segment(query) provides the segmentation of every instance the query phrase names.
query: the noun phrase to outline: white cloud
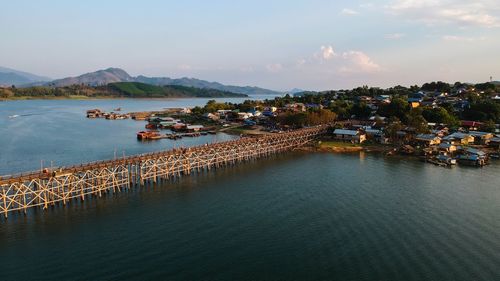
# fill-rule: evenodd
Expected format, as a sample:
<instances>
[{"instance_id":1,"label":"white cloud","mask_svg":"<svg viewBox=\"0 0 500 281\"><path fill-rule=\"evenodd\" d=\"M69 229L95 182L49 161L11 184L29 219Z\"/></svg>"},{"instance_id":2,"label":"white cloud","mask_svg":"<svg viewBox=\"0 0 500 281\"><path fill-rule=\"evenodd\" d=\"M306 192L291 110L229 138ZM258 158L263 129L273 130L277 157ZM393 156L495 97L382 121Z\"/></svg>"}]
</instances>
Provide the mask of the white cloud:
<instances>
[{"instance_id":1,"label":"white cloud","mask_svg":"<svg viewBox=\"0 0 500 281\"><path fill-rule=\"evenodd\" d=\"M341 12L341 14L346 15L356 15L360 13L356 11L348 8L344 8Z\"/></svg>"},{"instance_id":2,"label":"white cloud","mask_svg":"<svg viewBox=\"0 0 500 281\"><path fill-rule=\"evenodd\" d=\"M319 54L315 54L315 57L317 57L321 58L325 60L330 60L337 56L337 53L336 53L331 45L327 46L321 46L321 51Z\"/></svg>"},{"instance_id":3,"label":"white cloud","mask_svg":"<svg viewBox=\"0 0 500 281\"><path fill-rule=\"evenodd\" d=\"M320 47L320 51L315 53L309 57L301 58L297 59L294 64L289 65L294 67L285 68L281 63L268 64L266 68L268 72L275 73L285 70L288 72L293 71L298 71L310 73L317 73L317 75L326 74L332 75L339 74L343 74L344 77L348 75L369 74L373 74L384 70L375 61L362 51L352 50L348 50L343 52L337 53L331 45L324 45Z\"/></svg>"},{"instance_id":4,"label":"white cloud","mask_svg":"<svg viewBox=\"0 0 500 281\"><path fill-rule=\"evenodd\" d=\"M467 37L451 35L446 35L441 38L445 41L466 42L475 42L487 40L486 39L485 37Z\"/></svg>"},{"instance_id":5,"label":"white cloud","mask_svg":"<svg viewBox=\"0 0 500 281\"><path fill-rule=\"evenodd\" d=\"M446 24L455 24L461 26L476 26L492 28L495 27L500 27L500 2L496 0L478 0L474 1L466 0L394 0L391 5L386 6L388 12L395 15L399 15L405 18L422 22L429 25Z\"/></svg>"},{"instance_id":6,"label":"white cloud","mask_svg":"<svg viewBox=\"0 0 500 281\"><path fill-rule=\"evenodd\" d=\"M343 73L372 73L379 72L382 68L376 63L366 54L360 51L351 51L353 50L342 53L342 58L348 63L342 67L338 70Z\"/></svg>"},{"instance_id":7,"label":"white cloud","mask_svg":"<svg viewBox=\"0 0 500 281\"><path fill-rule=\"evenodd\" d=\"M277 73L281 71L282 69L283 71L283 65L279 63L274 63L272 64L268 64L266 67L267 71L273 73Z\"/></svg>"},{"instance_id":8,"label":"white cloud","mask_svg":"<svg viewBox=\"0 0 500 281\"><path fill-rule=\"evenodd\" d=\"M394 40L400 39L406 36L405 34L401 33L394 33L390 34L386 34L384 37L385 39L389 39Z\"/></svg>"}]
</instances>

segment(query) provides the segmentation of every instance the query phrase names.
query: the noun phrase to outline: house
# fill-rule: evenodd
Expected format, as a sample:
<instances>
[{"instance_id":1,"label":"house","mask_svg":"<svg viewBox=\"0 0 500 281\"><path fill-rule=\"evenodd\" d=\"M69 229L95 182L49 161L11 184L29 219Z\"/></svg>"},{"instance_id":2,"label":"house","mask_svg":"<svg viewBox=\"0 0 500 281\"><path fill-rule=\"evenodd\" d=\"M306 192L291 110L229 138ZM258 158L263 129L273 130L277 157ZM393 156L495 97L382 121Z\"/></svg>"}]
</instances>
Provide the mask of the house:
<instances>
[{"instance_id":1,"label":"house","mask_svg":"<svg viewBox=\"0 0 500 281\"><path fill-rule=\"evenodd\" d=\"M220 119L226 119L227 115L231 113L233 111L231 110L217 110L217 114L218 114Z\"/></svg>"},{"instance_id":2,"label":"house","mask_svg":"<svg viewBox=\"0 0 500 281\"><path fill-rule=\"evenodd\" d=\"M370 127L369 127L365 129L364 130L364 131L368 138L374 138L383 134L382 130L374 129Z\"/></svg>"},{"instance_id":3,"label":"house","mask_svg":"<svg viewBox=\"0 0 500 281\"><path fill-rule=\"evenodd\" d=\"M380 95L376 97L376 100L382 103L390 103L391 101L390 96L388 95Z\"/></svg>"},{"instance_id":4,"label":"house","mask_svg":"<svg viewBox=\"0 0 500 281\"><path fill-rule=\"evenodd\" d=\"M237 119L239 120L243 120L253 117L253 114L251 113L241 112L236 113L238 114L238 118Z\"/></svg>"},{"instance_id":5,"label":"house","mask_svg":"<svg viewBox=\"0 0 500 281\"><path fill-rule=\"evenodd\" d=\"M355 143L361 143L365 141L366 139L366 134L358 130L357 130L335 129L333 133L334 138L338 140L347 141Z\"/></svg>"},{"instance_id":6,"label":"house","mask_svg":"<svg viewBox=\"0 0 500 281\"><path fill-rule=\"evenodd\" d=\"M483 125L483 123L474 121L461 121L461 126L468 129L469 130L476 130Z\"/></svg>"},{"instance_id":7,"label":"house","mask_svg":"<svg viewBox=\"0 0 500 281\"><path fill-rule=\"evenodd\" d=\"M494 136L492 133L475 131L470 131L469 134L474 137L474 144L478 144L485 145L489 143L489 142Z\"/></svg>"},{"instance_id":8,"label":"house","mask_svg":"<svg viewBox=\"0 0 500 281\"><path fill-rule=\"evenodd\" d=\"M285 105L285 109L297 112L305 112L306 110L306 106L302 103L293 103Z\"/></svg>"},{"instance_id":9,"label":"house","mask_svg":"<svg viewBox=\"0 0 500 281\"><path fill-rule=\"evenodd\" d=\"M488 144L489 146L500 150L500 136L496 136L492 138L491 138Z\"/></svg>"},{"instance_id":10,"label":"house","mask_svg":"<svg viewBox=\"0 0 500 281\"><path fill-rule=\"evenodd\" d=\"M212 113L207 113L203 114L203 116L205 119L209 119L215 121L216 121L220 119L219 115Z\"/></svg>"},{"instance_id":11,"label":"house","mask_svg":"<svg viewBox=\"0 0 500 281\"><path fill-rule=\"evenodd\" d=\"M304 105L307 107L305 108L310 109L322 109L325 107L321 104L309 103Z\"/></svg>"},{"instance_id":12,"label":"house","mask_svg":"<svg viewBox=\"0 0 500 281\"><path fill-rule=\"evenodd\" d=\"M267 106L269 107L265 107L264 110L265 111L271 112L272 113L277 111L277 107L271 106Z\"/></svg>"},{"instance_id":13,"label":"house","mask_svg":"<svg viewBox=\"0 0 500 281\"><path fill-rule=\"evenodd\" d=\"M384 144L388 144L389 142L389 138L386 137L382 130L376 129L370 127L365 129L364 130L364 131L366 135L366 139L368 140L372 140L379 143Z\"/></svg>"},{"instance_id":14,"label":"house","mask_svg":"<svg viewBox=\"0 0 500 281\"><path fill-rule=\"evenodd\" d=\"M183 109L179 111L179 114L188 115L186 114L191 114L191 112L192 112L190 108L183 108Z\"/></svg>"},{"instance_id":15,"label":"house","mask_svg":"<svg viewBox=\"0 0 500 281\"><path fill-rule=\"evenodd\" d=\"M186 128L187 131L190 132L197 132L201 131L204 127L203 125L187 125Z\"/></svg>"},{"instance_id":16,"label":"house","mask_svg":"<svg viewBox=\"0 0 500 281\"><path fill-rule=\"evenodd\" d=\"M416 108L420 106L420 102L416 101L413 101L409 102L410 107L412 108Z\"/></svg>"},{"instance_id":17,"label":"house","mask_svg":"<svg viewBox=\"0 0 500 281\"><path fill-rule=\"evenodd\" d=\"M453 153L458 150L457 146L454 145L449 143L441 143L440 145L439 143L438 149L443 152L452 153Z\"/></svg>"},{"instance_id":18,"label":"house","mask_svg":"<svg viewBox=\"0 0 500 281\"><path fill-rule=\"evenodd\" d=\"M476 166L482 166L486 164L487 164L487 154L483 151L477 149L471 148L466 148L458 157L458 159L459 163L467 165Z\"/></svg>"},{"instance_id":19,"label":"house","mask_svg":"<svg viewBox=\"0 0 500 281\"><path fill-rule=\"evenodd\" d=\"M372 98L368 96L358 96L357 99L359 102L368 102L372 101Z\"/></svg>"},{"instance_id":20,"label":"house","mask_svg":"<svg viewBox=\"0 0 500 281\"><path fill-rule=\"evenodd\" d=\"M468 134L463 133L459 132L455 132L455 133L449 135L442 138L442 141L448 143L450 143L456 145L467 145L473 143L474 143L474 137Z\"/></svg>"},{"instance_id":21,"label":"house","mask_svg":"<svg viewBox=\"0 0 500 281\"><path fill-rule=\"evenodd\" d=\"M440 144L441 142L441 138L433 134L420 134L415 137L415 142L422 145L426 146L430 146Z\"/></svg>"}]
</instances>

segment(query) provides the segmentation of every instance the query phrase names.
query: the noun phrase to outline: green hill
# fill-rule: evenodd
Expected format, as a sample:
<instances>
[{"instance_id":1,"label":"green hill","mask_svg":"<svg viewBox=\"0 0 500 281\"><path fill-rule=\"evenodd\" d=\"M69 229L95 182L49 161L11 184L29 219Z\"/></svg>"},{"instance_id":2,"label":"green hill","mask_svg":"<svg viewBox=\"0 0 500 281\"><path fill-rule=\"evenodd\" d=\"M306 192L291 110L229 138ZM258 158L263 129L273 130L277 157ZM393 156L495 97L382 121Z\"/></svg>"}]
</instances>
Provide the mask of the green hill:
<instances>
[{"instance_id":1,"label":"green hill","mask_svg":"<svg viewBox=\"0 0 500 281\"><path fill-rule=\"evenodd\" d=\"M106 86L110 91L115 92L121 96L130 97L147 97L151 98L172 97L215 97L248 97L244 94L238 94L230 92L211 89L198 88L182 86L175 86L171 85L167 86L158 86L136 82L119 82L117 83L111 83Z\"/></svg>"},{"instance_id":2,"label":"green hill","mask_svg":"<svg viewBox=\"0 0 500 281\"><path fill-rule=\"evenodd\" d=\"M97 86L75 85L60 87L48 87L10 88L0 88L0 99L18 99L23 98L46 99L60 98L60 99L76 97L101 98L113 98L117 97L134 98L190 98L194 97L205 98L238 97L248 97L247 95L218 90L180 86L158 86L136 82L119 82L115 83L111 83L105 86Z\"/></svg>"}]
</instances>

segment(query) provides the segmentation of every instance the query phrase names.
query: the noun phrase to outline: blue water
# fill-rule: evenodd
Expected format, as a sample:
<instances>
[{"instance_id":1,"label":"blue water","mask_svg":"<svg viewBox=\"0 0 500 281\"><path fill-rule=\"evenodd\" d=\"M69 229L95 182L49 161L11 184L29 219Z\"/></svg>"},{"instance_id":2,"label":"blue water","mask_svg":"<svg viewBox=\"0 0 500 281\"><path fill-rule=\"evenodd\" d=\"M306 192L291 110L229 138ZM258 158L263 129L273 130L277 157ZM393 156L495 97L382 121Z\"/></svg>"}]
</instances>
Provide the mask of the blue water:
<instances>
[{"instance_id":1,"label":"blue water","mask_svg":"<svg viewBox=\"0 0 500 281\"><path fill-rule=\"evenodd\" d=\"M90 199L81 204L73 202L66 208L58 207L35 211L26 216L15 213L0 221L0 280L371 280L500 280L500 199L499 162L480 168L459 167L447 169L405 158L387 157L376 154L291 153L286 155L189 177L96 200ZM52 131L63 130L82 135L84 139L54 154L59 161L69 153L68 161L112 155L107 132L118 126L124 131L119 143L128 149L146 150L151 148L129 137L129 128L136 129L133 121L80 120L78 128L59 127L48 118L32 121L39 125L48 121ZM37 137L27 140L19 139L10 145L22 159L41 150L32 148L17 148L16 143L37 143ZM88 105L75 106L68 101L69 105L60 107L61 116L77 119ZM100 131L101 137L90 132L88 122L95 122L108 128ZM51 147L52 141L38 138L43 147ZM63 143L65 138L55 136L56 141ZM149 145L161 147L169 143L159 143Z\"/></svg>"},{"instance_id":2,"label":"blue water","mask_svg":"<svg viewBox=\"0 0 500 281\"><path fill-rule=\"evenodd\" d=\"M173 108L199 106L204 106L209 99L173 99L145 100L116 99L112 100L48 100L14 101L0 102L0 175L40 169L41 165L48 166L52 165L57 166L106 159L128 155L162 150L174 147L196 145L232 139L236 137L225 134L212 135L195 138L187 138L181 141L164 140L153 142L138 142L135 135L137 131L144 130L145 121L124 120L86 119L86 110L98 108L109 112L118 107L122 107L122 112L129 112L151 110L160 110L168 107ZM231 102L243 102L241 98L226 98L215 100ZM13 115L20 115L16 118L8 118Z\"/></svg>"}]
</instances>

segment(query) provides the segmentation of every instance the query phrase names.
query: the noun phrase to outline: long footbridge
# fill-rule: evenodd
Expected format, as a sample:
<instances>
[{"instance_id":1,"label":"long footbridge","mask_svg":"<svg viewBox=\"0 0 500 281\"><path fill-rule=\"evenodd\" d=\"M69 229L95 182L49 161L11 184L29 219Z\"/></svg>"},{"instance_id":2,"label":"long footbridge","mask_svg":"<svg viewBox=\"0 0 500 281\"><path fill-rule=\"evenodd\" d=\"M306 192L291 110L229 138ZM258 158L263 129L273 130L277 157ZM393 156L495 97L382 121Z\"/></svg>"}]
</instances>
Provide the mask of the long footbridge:
<instances>
[{"instance_id":1,"label":"long footbridge","mask_svg":"<svg viewBox=\"0 0 500 281\"><path fill-rule=\"evenodd\" d=\"M216 143L193 147L130 156L118 159L95 162L67 167L62 167L15 175L0 177L0 213L7 217L10 212L18 211L26 213L28 209L36 207L46 209L50 206L61 204L65 205L76 200L84 200L90 197L98 198L110 193L116 193L164 180L168 180L186 175L207 171L212 169L236 164L292 150L311 142L327 131L327 126L318 126L279 134L243 138L236 140Z\"/></svg>"}]
</instances>

